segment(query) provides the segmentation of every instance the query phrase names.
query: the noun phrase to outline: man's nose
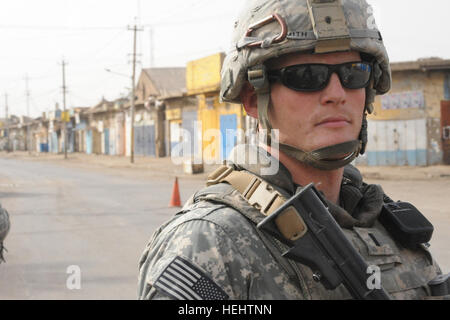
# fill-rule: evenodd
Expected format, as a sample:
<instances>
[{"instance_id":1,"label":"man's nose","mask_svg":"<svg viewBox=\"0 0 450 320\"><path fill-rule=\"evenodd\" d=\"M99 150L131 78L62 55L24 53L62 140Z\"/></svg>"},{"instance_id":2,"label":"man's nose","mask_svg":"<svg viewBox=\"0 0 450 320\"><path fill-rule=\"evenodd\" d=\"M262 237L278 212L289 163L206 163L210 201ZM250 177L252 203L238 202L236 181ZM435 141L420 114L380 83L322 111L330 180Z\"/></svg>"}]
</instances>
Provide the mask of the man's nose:
<instances>
[{"instance_id":1,"label":"man's nose","mask_svg":"<svg viewBox=\"0 0 450 320\"><path fill-rule=\"evenodd\" d=\"M322 90L321 94L320 101L322 105L337 105L345 103L346 99L346 93L345 89L342 85L340 80L337 74L333 73L330 78L328 85Z\"/></svg>"}]
</instances>

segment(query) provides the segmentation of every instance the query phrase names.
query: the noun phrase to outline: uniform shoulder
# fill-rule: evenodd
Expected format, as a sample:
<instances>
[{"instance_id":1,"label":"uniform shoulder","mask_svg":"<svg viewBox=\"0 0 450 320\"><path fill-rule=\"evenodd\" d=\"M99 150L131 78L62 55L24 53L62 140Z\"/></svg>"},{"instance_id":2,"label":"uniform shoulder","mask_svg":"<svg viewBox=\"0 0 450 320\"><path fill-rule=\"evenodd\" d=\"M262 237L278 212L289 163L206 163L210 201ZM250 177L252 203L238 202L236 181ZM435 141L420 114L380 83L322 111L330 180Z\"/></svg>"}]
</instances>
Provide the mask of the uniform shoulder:
<instances>
[{"instance_id":1,"label":"uniform shoulder","mask_svg":"<svg viewBox=\"0 0 450 320\"><path fill-rule=\"evenodd\" d=\"M192 269L196 269L198 274L207 282L212 281L211 286L218 285L229 297L244 297L245 293L239 284L245 283L250 272L242 272L242 270L249 270L249 261L243 252L245 244L257 242L258 238L250 221L240 212L231 188L227 185L217 185L201 190L194 195L189 203L173 219L157 232L144 251L139 265L140 271L139 283L140 297L147 297L151 291L164 291L164 284L158 279L170 278L170 271L181 263ZM164 276L169 272L169 277ZM171 294L166 290L166 294Z\"/></svg>"},{"instance_id":2,"label":"uniform shoulder","mask_svg":"<svg viewBox=\"0 0 450 320\"><path fill-rule=\"evenodd\" d=\"M249 269L247 260L241 254L233 236L229 234L225 228L211 218L216 212L228 216L235 216L234 210L224 207L217 206L215 211L210 208L196 207L183 214L174 224L170 224L157 235L149 244L144 251L139 264L140 273L139 280L139 297L147 297L150 290L158 291L160 296L163 293L175 299L191 299L198 296L202 296L202 291L198 291L193 285L199 281L209 288L209 292L213 292L216 299L244 294L238 293L239 289L234 288L231 283L242 283L246 280L240 275L240 271ZM229 274L229 269L236 270L236 274Z\"/></svg>"},{"instance_id":3,"label":"uniform shoulder","mask_svg":"<svg viewBox=\"0 0 450 320\"><path fill-rule=\"evenodd\" d=\"M185 217L179 221L186 221L200 218L214 223L222 227L231 226L235 229L243 225L252 224L256 224L264 218L260 212L249 204L247 200L243 198L240 193L227 183L220 183L202 189L195 193L183 208L183 214Z\"/></svg>"},{"instance_id":4,"label":"uniform shoulder","mask_svg":"<svg viewBox=\"0 0 450 320\"><path fill-rule=\"evenodd\" d=\"M4 262L3 253L4 248L3 243L10 229L10 222L8 212L0 205L0 263Z\"/></svg>"},{"instance_id":5,"label":"uniform shoulder","mask_svg":"<svg viewBox=\"0 0 450 320\"><path fill-rule=\"evenodd\" d=\"M10 227L10 221L8 212L0 205L0 243L5 239L9 231Z\"/></svg>"}]
</instances>

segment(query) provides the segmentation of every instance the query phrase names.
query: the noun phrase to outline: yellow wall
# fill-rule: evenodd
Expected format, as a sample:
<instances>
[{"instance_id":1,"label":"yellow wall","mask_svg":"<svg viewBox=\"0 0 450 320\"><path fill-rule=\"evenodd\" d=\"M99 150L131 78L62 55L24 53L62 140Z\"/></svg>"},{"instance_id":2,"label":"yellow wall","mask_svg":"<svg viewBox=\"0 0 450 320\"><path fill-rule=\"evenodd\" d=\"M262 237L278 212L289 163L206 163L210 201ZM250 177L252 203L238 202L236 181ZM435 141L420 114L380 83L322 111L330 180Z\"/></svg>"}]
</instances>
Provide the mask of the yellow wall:
<instances>
[{"instance_id":1,"label":"yellow wall","mask_svg":"<svg viewBox=\"0 0 450 320\"><path fill-rule=\"evenodd\" d=\"M189 95L199 94L207 92L216 91L220 90L220 83L221 79L220 74L223 61L224 57L224 53L218 53L196 60L188 62L186 72L186 87Z\"/></svg>"},{"instance_id":2,"label":"yellow wall","mask_svg":"<svg viewBox=\"0 0 450 320\"><path fill-rule=\"evenodd\" d=\"M220 156L220 140L215 136L207 136L207 130L212 129L219 129L219 114L218 110L217 105L213 104L212 106L207 104L207 98L205 94L202 94L198 96L199 105L198 120L201 121L202 127L202 150L204 159L211 160L216 158ZM207 150L207 152L204 151Z\"/></svg>"},{"instance_id":3,"label":"yellow wall","mask_svg":"<svg viewBox=\"0 0 450 320\"><path fill-rule=\"evenodd\" d=\"M445 77L443 72L424 72L417 70L413 71L393 72L392 79L393 77L392 87L388 94L398 93L412 91L423 91L425 103L425 108L413 108L389 110L383 110L381 107L381 96L376 97L374 105L374 113L367 118L371 120L408 120L424 118L440 118L440 101L444 99L444 79Z\"/></svg>"},{"instance_id":4,"label":"yellow wall","mask_svg":"<svg viewBox=\"0 0 450 320\"><path fill-rule=\"evenodd\" d=\"M219 159L221 147L220 142L220 136L212 135L212 131L207 132L210 129L214 129L220 131L220 116L222 115L237 114L237 129L243 129L244 125L243 120L243 108L239 104L220 103L219 98L219 91L207 94L201 94L198 96L199 106L198 119L202 124L202 136L203 158L205 160Z\"/></svg>"},{"instance_id":5,"label":"yellow wall","mask_svg":"<svg viewBox=\"0 0 450 320\"><path fill-rule=\"evenodd\" d=\"M166 121L167 120L181 119L181 108L176 108L172 109L166 109L165 113L166 117Z\"/></svg>"},{"instance_id":6,"label":"yellow wall","mask_svg":"<svg viewBox=\"0 0 450 320\"><path fill-rule=\"evenodd\" d=\"M220 115L237 114L237 129L241 129L244 127L243 114L243 109L240 105L225 103L220 103L219 99L220 83L221 79L220 74L224 57L224 53L218 53L197 60L188 62L186 72L186 85L189 96L197 96L198 106L198 121L200 121L202 126L202 145L203 159L206 160L220 159L220 153L221 149L220 140ZM215 135L210 129L216 130Z\"/></svg>"}]
</instances>

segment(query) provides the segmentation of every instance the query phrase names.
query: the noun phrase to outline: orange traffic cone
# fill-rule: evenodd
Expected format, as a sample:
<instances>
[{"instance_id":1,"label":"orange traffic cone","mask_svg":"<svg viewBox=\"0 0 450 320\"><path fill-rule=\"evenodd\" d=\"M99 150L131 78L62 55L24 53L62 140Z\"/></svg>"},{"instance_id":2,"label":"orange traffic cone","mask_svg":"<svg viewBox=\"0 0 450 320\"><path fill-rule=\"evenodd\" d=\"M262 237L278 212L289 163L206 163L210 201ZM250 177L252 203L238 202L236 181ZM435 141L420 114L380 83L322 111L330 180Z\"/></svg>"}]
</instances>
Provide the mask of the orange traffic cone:
<instances>
[{"instance_id":1,"label":"orange traffic cone","mask_svg":"<svg viewBox=\"0 0 450 320\"><path fill-rule=\"evenodd\" d=\"M178 182L178 178L176 177L175 176L175 180L172 193L172 197L170 203L169 202L169 207L181 207L181 202L180 198Z\"/></svg>"}]
</instances>

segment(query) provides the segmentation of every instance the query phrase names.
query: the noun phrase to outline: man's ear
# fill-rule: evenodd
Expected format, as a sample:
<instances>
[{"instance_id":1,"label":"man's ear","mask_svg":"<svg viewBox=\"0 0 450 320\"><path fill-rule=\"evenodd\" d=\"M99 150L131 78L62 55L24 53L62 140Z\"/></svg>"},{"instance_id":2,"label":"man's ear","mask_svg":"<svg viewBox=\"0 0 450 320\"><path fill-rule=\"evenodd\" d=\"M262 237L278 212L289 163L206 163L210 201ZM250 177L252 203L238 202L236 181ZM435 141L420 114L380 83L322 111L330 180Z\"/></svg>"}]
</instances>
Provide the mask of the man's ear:
<instances>
[{"instance_id":1,"label":"man's ear","mask_svg":"<svg viewBox=\"0 0 450 320\"><path fill-rule=\"evenodd\" d=\"M242 103L247 114L256 119L258 119L257 102L257 96L255 91L253 87L250 83L246 82L243 87L241 91L240 96Z\"/></svg>"}]
</instances>

